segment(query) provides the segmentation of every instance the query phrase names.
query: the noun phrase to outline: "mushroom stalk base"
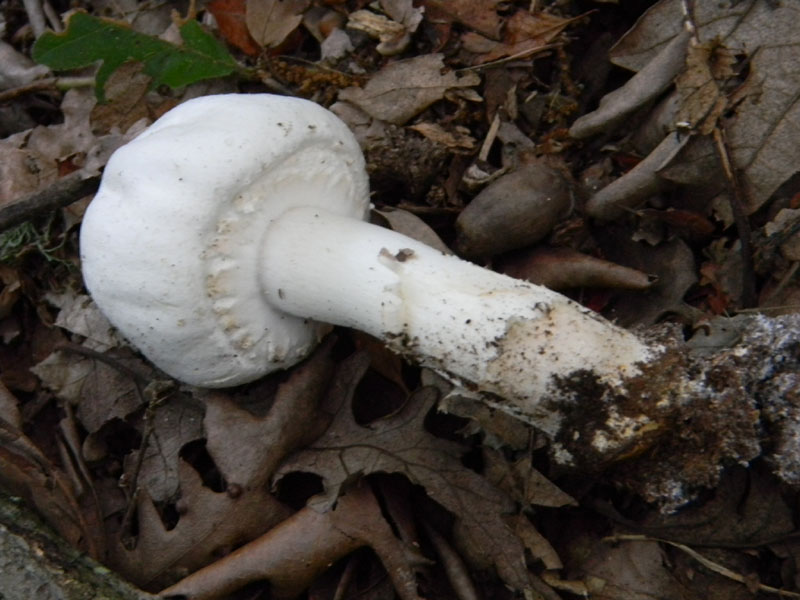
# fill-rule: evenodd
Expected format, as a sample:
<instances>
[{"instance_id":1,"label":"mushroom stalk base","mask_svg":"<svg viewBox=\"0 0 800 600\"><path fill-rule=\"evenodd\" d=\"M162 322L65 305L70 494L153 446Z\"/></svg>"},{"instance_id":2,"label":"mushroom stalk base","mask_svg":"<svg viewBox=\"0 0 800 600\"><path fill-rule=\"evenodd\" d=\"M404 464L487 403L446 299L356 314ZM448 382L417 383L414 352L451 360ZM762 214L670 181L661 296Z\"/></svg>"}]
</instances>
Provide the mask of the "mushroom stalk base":
<instances>
[{"instance_id":1,"label":"mushroom stalk base","mask_svg":"<svg viewBox=\"0 0 800 600\"><path fill-rule=\"evenodd\" d=\"M639 366L653 359L659 350L648 346L633 334L610 323L593 312L549 289L502 275L438 251L399 233L356 220L340 217L314 207L289 210L271 223L265 236L262 254L262 287L267 300L278 309L292 315L359 329L383 340L390 348L415 362L442 373L465 392L479 396L547 431L555 431L559 424L547 421L553 415L542 406L542 399L561 396L568 387L573 395L575 387L564 383L588 376L607 387L620 390L626 380L640 373Z\"/></svg>"}]
</instances>

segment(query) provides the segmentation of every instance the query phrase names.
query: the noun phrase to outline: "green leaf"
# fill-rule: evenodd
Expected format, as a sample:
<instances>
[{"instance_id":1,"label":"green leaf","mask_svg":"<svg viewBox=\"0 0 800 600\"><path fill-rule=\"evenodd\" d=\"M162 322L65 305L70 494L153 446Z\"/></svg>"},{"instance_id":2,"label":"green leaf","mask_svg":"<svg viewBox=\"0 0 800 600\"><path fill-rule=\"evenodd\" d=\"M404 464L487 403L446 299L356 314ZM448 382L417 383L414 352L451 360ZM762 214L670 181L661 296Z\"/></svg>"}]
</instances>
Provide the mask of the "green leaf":
<instances>
[{"instance_id":1,"label":"green leaf","mask_svg":"<svg viewBox=\"0 0 800 600\"><path fill-rule=\"evenodd\" d=\"M96 75L96 94L99 101L104 101L104 86L109 76L124 63L130 61L139 61L145 64L144 72L152 78L154 86L165 85L174 88L190 84L200 80L225 76L237 71L240 67L224 46L208 33L195 21L189 21L179 28L184 44L179 46L134 31L124 25L78 12L72 15L64 32L60 33L46 32L35 43L32 53L34 60L56 70L66 70L87 67L99 61L103 61Z\"/></svg>"}]
</instances>

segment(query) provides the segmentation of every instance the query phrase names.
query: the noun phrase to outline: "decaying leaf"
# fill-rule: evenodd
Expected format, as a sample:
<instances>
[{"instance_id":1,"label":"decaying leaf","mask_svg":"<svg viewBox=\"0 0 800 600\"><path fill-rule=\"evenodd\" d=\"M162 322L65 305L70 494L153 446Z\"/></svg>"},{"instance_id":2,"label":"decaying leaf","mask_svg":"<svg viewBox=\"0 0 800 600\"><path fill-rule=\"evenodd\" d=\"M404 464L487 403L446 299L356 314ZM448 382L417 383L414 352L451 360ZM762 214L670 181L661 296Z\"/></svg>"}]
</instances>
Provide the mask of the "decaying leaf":
<instances>
[{"instance_id":1,"label":"decaying leaf","mask_svg":"<svg viewBox=\"0 0 800 600\"><path fill-rule=\"evenodd\" d=\"M249 32L253 39L262 46L269 48L278 46L299 26L303 19L303 12L309 7L309 0L247 0L246 5L246 16L245 20Z\"/></svg>"},{"instance_id":2,"label":"decaying leaf","mask_svg":"<svg viewBox=\"0 0 800 600\"><path fill-rule=\"evenodd\" d=\"M800 87L800 72L785 67L800 61L800 33L794 25L800 14L800 7L793 2L778 3L753 0L729 3L694 3L692 18L700 45L689 57L689 66L695 73L685 72L683 79L694 82L683 90L694 88L698 94L713 89L718 76L730 75L730 58L716 62L710 53L704 66L699 66L702 48L713 48L716 56L735 56L746 59L749 72L744 72L744 81L726 99L733 112L723 120L727 144L734 168L740 172L748 212L755 212L775 190L797 171L800 164L800 149L795 142L800 110L794 99ZM690 37L684 30L681 0L662 0L648 11L613 51L612 58L619 65L639 71L628 86L660 60L665 49L673 46L684 53ZM666 178L678 177L683 185L708 186L710 173L718 169L718 149L707 137L697 136L672 161L670 170L662 173ZM582 137L614 124L614 120L625 113L614 109L614 102L629 102L631 89L624 88L608 96L598 112L587 115L573 125L572 134ZM689 126L699 124L701 132L706 132L721 112L721 99L714 92L696 105L697 93L684 96L686 102L680 108L690 119ZM669 74L676 71L661 68L659 72Z\"/></svg>"},{"instance_id":3,"label":"decaying leaf","mask_svg":"<svg viewBox=\"0 0 800 600\"><path fill-rule=\"evenodd\" d=\"M179 473L180 453L185 445L203 438L203 411L202 404L188 395L172 394L168 399L152 410L152 416L149 425L152 429L145 448L131 452L125 458L124 469L128 481L136 481L137 485L144 489L152 500L158 503L174 501L180 489ZM145 456L139 457L143 451Z\"/></svg>"},{"instance_id":4,"label":"decaying leaf","mask_svg":"<svg viewBox=\"0 0 800 600\"><path fill-rule=\"evenodd\" d=\"M0 45L0 90L3 90L27 84L38 78L47 74L48 70L44 65L36 65L26 56L16 51L13 46L3 41Z\"/></svg>"},{"instance_id":5,"label":"decaying leaf","mask_svg":"<svg viewBox=\"0 0 800 600\"><path fill-rule=\"evenodd\" d=\"M75 491L67 475L52 462L25 434L18 425L21 420L14 399L4 385L0 384L0 395L4 398L0 408L0 493L23 498L30 506L34 507L61 536L74 546L88 552L91 557L100 558L104 544L101 532L91 529L78 501Z\"/></svg>"},{"instance_id":6,"label":"decaying leaf","mask_svg":"<svg viewBox=\"0 0 800 600\"><path fill-rule=\"evenodd\" d=\"M476 146L476 140L469 134L469 130L461 127L461 131L457 130L453 132L445 130L441 125L435 123L423 122L409 126L410 128L420 133L429 139L433 141L444 145L455 152L469 152L474 150Z\"/></svg>"},{"instance_id":7,"label":"decaying leaf","mask_svg":"<svg viewBox=\"0 0 800 600\"><path fill-rule=\"evenodd\" d=\"M261 534L289 516L290 511L269 493L268 484L276 466L286 455L315 437L325 425L327 418L318 412L317 406L327 387L333 366L328 355L330 350L327 344L302 366L296 369L288 380L280 386L268 413L260 418L239 407L223 394L209 394L205 397L206 411L203 423L207 450L224 483L221 491L207 487L199 473L185 461L171 455L176 460L181 497L176 506L179 519L175 525L167 527L146 489L142 489L138 498L138 535L133 550L118 542L112 546L111 566L141 586L161 587L210 562L220 554Z\"/></svg>"},{"instance_id":8,"label":"decaying leaf","mask_svg":"<svg viewBox=\"0 0 800 600\"><path fill-rule=\"evenodd\" d=\"M515 278L522 279L557 290L581 287L617 288L623 289L642 290L649 289L656 282L654 278L643 272L567 248L538 247L509 255L502 260L501 271Z\"/></svg>"},{"instance_id":9,"label":"decaying leaf","mask_svg":"<svg viewBox=\"0 0 800 600\"><path fill-rule=\"evenodd\" d=\"M320 574L345 555L362 546L371 546L383 562L401 600L422 600L417 593L414 566L423 560L416 549L406 544L395 536L369 486L362 482L348 490L331 510L322 512L306 507L282 522L264 535L220 560L162 591L165 596L182 596L198 600L223 597L256 580L269 580L272 598L292 598L298 596Z\"/></svg>"},{"instance_id":10,"label":"decaying leaf","mask_svg":"<svg viewBox=\"0 0 800 600\"><path fill-rule=\"evenodd\" d=\"M533 14L521 8L505 21L501 41L495 41L473 32L467 32L462 37L462 41L466 50L477 55L472 64L481 64L493 61L504 57L522 57L544 48L558 36L569 23L569 20L542 12Z\"/></svg>"},{"instance_id":11,"label":"decaying leaf","mask_svg":"<svg viewBox=\"0 0 800 600\"><path fill-rule=\"evenodd\" d=\"M435 102L442 99L449 90L459 88L468 88L481 82L477 74L470 72L458 76L454 71L446 71L442 54L429 54L390 63L375 74L363 88L350 87L341 91L339 95L340 100L351 102L373 117L399 125L403 124Z\"/></svg>"},{"instance_id":12,"label":"decaying leaf","mask_svg":"<svg viewBox=\"0 0 800 600\"><path fill-rule=\"evenodd\" d=\"M499 0L466 0L455 2L447 0L425 0L423 4L429 19L436 21L444 21L460 23L492 39L499 39L502 23L502 19L498 13Z\"/></svg>"},{"instance_id":13,"label":"decaying leaf","mask_svg":"<svg viewBox=\"0 0 800 600\"><path fill-rule=\"evenodd\" d=\"M210 11L217 23L221 34L231 44L250 56L258 56L263 48L251 37L246 21L246 0L210 0L205 7Z\"/></svg>"},{"instance_id":14,"label":"decaying leaf","mask_svg":"<svg viewBox=\"0 0 800 600\"><path fill-rule=\"evenodd\" d=\"M529 583L529 574L524 564L524 545L505 518L514 513L513 502L484 478L463 466L460 459L462 447L455 443L434 437L425 430L424 420L438 396L433 388L422 388L411 396L406 405L397 413L365 427L357 424L346 407L338 412L327 432L309 447L291 458L281 466L276 475L277 479L293 471L313 472L323 477L327 492L320 509L331 506L342 486L355 477L377 472L402 474L413 483L423 486L428 495L457 516L454 532L457 548L475 565L483 568L494 566L507 584L517 589L524 589Z\"/></svg>"}]
</instances>

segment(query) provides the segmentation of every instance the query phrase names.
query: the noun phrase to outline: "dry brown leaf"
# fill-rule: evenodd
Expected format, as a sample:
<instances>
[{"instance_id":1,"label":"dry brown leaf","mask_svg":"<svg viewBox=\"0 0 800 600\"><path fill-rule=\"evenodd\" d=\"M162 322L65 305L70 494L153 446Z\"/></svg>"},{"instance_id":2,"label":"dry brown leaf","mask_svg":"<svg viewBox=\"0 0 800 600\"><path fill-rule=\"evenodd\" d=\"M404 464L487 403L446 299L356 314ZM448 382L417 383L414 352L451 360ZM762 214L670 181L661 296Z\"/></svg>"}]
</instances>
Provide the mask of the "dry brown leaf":
<instances>
[{"instance_id":1,"label":"dry brown leaf","mask_svg":"<svg viewBox=\"0 0 800 600\"><path fill-rule=\"evenodd\" d=\"M419 217L407 211L400 209L389 209L376 211L389 225L391 229L434 248L446 254L452 253L432 228Z\"/></svg>"},{"instance_id":2,"label":"dry brown leaf","mask_svg":"<svg viewBox=\"0 0 800 600\"><path fill-rule=\"evenodd\" d=\"M455 22L466 26L492 39L499 39L503 22L497 11L500 0L462 0L455 2L451 0L424 0L423 2L428 20L432 22Z\"/></svg>"},{"instance_id":3,"label":"dry brown leaf","mask_svg":"<svg viewBox=\"0 0 800 600\"><path fill-rule=\"evenodd\" d=\"M676 116L678 122L688 124L702 135L709 135L717 125L718 120L729 103L723 89L724 81L734 76L732 66L735 61L729 50L714 43L706 44L690 44L687 52L685 69L676 80L676 88L678 92L680 107Z\"/></svg>"},{"instance_id":4,"label":"dry brown leaf","mask_svg":"<svg viewBox=\"0 0 800 600\"><path fill-rule=\"evenodd\" d=\"M329 356L331 344L325 344L310 359L294 370L288 380L279 387L269 412L263 417L258 417L239 407L223 394L209 394L206 398L205 432L207 449L226 484L226 491L218 492L206 487L197 472L182 459L177 461L181 497L177 506L179 521L169 530L164 524L149 494L143 489L138 502L138 538L134 550L127 549L117 540L112 547L111 566L140 586L161 587L210 562L219 555L261 534L287 517L291 512L268 492L268 482L277 464L289 453L307 443L325 427L328 418L318 412L317 406L329 385L333 366Z\"/></svg>"},{"instance_id":5,"label":"dry brown leaf","mask_svg":"<svg viewBox=\"0 0 800 600\"><path fill-rule=\"evenodd\" d=\"M61 106L64 117L63 123L46 126L38 126L30 130L19 132L0 141L0 205L33 192L56 181L66 171L81 169L88 175L97 174L114 150L129 139L133 131L126 135L115 133L97 137L91 130L89 116L96 102L91 88L80 89L72 89L65 93Z\"/></svg>"},{"instance_id":6,"label":"dry brown leaf","mask_svg":"<svg viewBox=\"0 0 800 600\"><path fill-rule=\"evenodd\" d=\"M777 3L758 0L745 0L729 3L698 2L693 4L693 19L700 43L724 47L729 54L746 56L749 71L745 80L727 100L734 113L725 122L725 133L734 168L739 169L749 212L755 211L771 196L773 192L800 168L800 147L796 143L796 132L800 125L800 108L794 99L800 89L800 72L785 66L800 63L800 31L795 25L800 17L800 5L792 2ZM613 50L612 59L616 64L643 72L660 50L684 35L682 0L662 0L645 14ZM707 137L694 137L662 175L685 184L708 185L710 176L718 167L717 150Z\"/></svg>"},{"instance_id":7,"label":"dry brown leaf","mask_svg":"<svg viewBox=\"0 0 800 600\"><path fill-rule=\"evenodd\" d=\"M123 419L141 408L142 399L137 391L135 378L124 370L129 369L143 377L151 373L152 369L139 359L127 354L110 357L120 368L115 368L103 362L77 352L57 350L30 369L43 384L61 399L76 405L78 418L89 433L97 432L105 423L115 418ZM53 304L61 308L55 324L67 331L85 337L82 347L90 351L103 352L123 344L112 327L88 296L68 292L60 295L50 294L47 299Z\"/></svg>"},{"instance_id":8,"label":"dry brown leaf","mask_svg":"<svg viewBox=\"0 0 800 600\"><path fill-rule=\"evenodd\" d=\"M433 141L443 145L457 153L468 153L474 150L477 142L469 133L468 129L461 127L457 127L455 131L449 131L445 129L437 123L429 122L422 122L409 126L409 128L423 135L427 138Z\"/></svg>"},{"instance_id":9,"label":"dry brown leaf","mask_svg":"<svg viewBox=\"0 0 800 600\"><path fill-rule=\"evenodd\" d=\"M442 99L448 90L474 86L480 83L480 77L475 73L469 72L459 76L454 72L445 70L443 54L429 54L413 58L390 63L375 74L363 88L352 87L342 90L339 95L340 100L351 102L373 117L399 125L403 124L435 102Z\"/></svg>"},{"instance_id":10,"label":"dry brown leaf","mask_svg":"<svg viewBox=\"0 0 800 600\"><path fill-rule=\"evenodd\" d=\"M634 600L656 597L683 597L682 586L677 582L665 565L666 559L658 544L649 542L635 542L618 546L614 546L597 541L581 566L581 573L593 600Z\"/></svg>"},{"instance_id":11,"label":"dry brown leaf","mask_svg":"<svg viewBox=\"0 0 800 600\"><path fill-rule=\"evenodd\" d=\"M154 408L150 422L151 430L136 482L141 487L146 489L151 499L160 503L171 501L176 498L179 490L179 453L186 444L203 438L203 410L200 402L185 394L173 394L165 402ZM124 470L128 481L134 481L141 450L137 450L127 455L124 462Z\"/></svg>"},{"instance_id":12,"label":"dry brown leaf","mask_svg":"<svg viewBox=\"0 0 800 600\"><path fill-rule=\"evenodd\" d=\"M402 474L412 482L425 488L429 496L455 514L454 536L460 551L476 566L483 568L494 566L507 585L523 590L529 583L529 577L524 561L524 544L504 519L514 512L514 503L484 478L463 466L460 459L463 449L459 444L434 437L425 430L424 419L435 403L437 394L433 388L422 388L411 396L405 407L395 414L364 427L356 424L348 405L340 409L326 433L309 447L286 461L275 475L278 479L292 471L313 472L324 478L327 494L320 506L321 510L332 504L344 484L356 477L378 472Z\"/></svg>"},{"instance_id":13,"label":"dry brown leaf","mask_svg":"<svg viewBox=\"0 0 800 600\"><path fill-rule=\"evenodd\" d=\"M280 45L302 22L304 12L310 4L309 0L246 0L246 23L250 34L255 41L265 47L270 48Z\"/></svg>"},{"instance_id":14,"label":"dry brown leaf","mask_svg":"<svg viewBox=\"0 0 800 600\"><path fill-rule=\"evenodd\" d=\"M544 506L556 508L566 506L577 506L575 499L562 490L533 467L529 456L510 463L499 451L484 447L485 471L485 477L492 483L498 487L522 505Z\"/></svg>"},{"instance_id":15,"label":"dry brown leaf","mask_svg":"<svg viewBox=\"0 0 800 600\"><path fill-rule=\"evenodd\" d=\"M697 270L693 253L687 244L677 237L655 247L635 242L629 234L614 228L609 228L602 237L602 246L606 257L610 260L652 275L656 278L656 282L645 292L640 291L621 293L614 301L614 314L624 326L643 325L650 325L659 321L668 313L680 313L685 305L683 299L689 288L697 282Z\"/></svg>"},{"instance_id":16,"label":"dry brown leaf","mask_svg":"<svg viewBox=\"0 0 800 600\"><path fill-rule=\"evenodd\" d=\"M16 424L21 420L15 405L15 399L3 385L0 389L4 398L2 419L0 417L0 491L8 495L20 497L40 514L50 526L72 545L85 551L95 558L100 558L103 543L99 532L90 528L67 475L55 466L24 433Z\"/></svg>"},{"instance_id":17,"label":"dry brown leaf","mask_svg":"<svg viewBox=\"0 0 800 600\"><path fill-rule=\"evenodd\" d=\"M102 104L96 104L92 110L90 117L93 131L98 134L106 134L115 129L125 132L138 121L143 120L147 122L154 120L160 110L151 107L148 101L148 94L150 90L152 79L143 72L145 64L138 62L129 62L122 65L110 75L104 86L106 102ZM161 111L170 107L168 102L165 107L163 101Z\"/></svg>"},{"instance_id":18,"label":"dry brown leaf","mask_svg":"<svg viewBox=\"0 0 800 600\"><path fill-rule=\"evenodd\" d=\"M549 247L539 247L525 250L503 258L500 270L505 274L556 290L584 287L617 288L621 289L644 290L649 289L654 283L654 279L646 273L564 247L555 248Z\"/></svg>"},{"instance_id":19,"label":"dry brown leaf","mask_svg":"<svg viewBox=\"0 0 800 600\"><path fill-rule=\"evenodd\" d=\"M249 56L258 56L262 49L249 33L245 20L246 6L246 0L212 0L205 5L217 23L221 34L227 41Z\"/></svg>"},{"instance_id":20,"label":"dry brown leaf","mask_svg":"<svg viewBox=\"0 0 800 600\"><path fill-rule=\"evenodd\" d=\"M142 400L136 389L135 382L129 375L102 362L74 352L57 351L30 369L47 388L51 390L56 396L77 406L77 416L88 432L95 432L111 419L118 418L123 419L141 408ZM150 370L138 359L129 357L112 359L122 366L143 374Z\"/></svg>"},{"instance_id":21,"label":"dry brown leaf","mask_svg":"<svg viewBox=\"0 0 800 600\"><path fill-rule=\"evenodd\" d=\"M380 41L376 49L381 55L390 56L398 54L406 49L410 41L410 35L405 26L385 16L369 10L361 9L350 14L347 25L349 29L360 31Z\"/></svg>"},{"instance_id":22,"label":"dry brown leaf","mask_svg":"<svg viewBox=\"0 0 800 600\"><path fill-rule=\"evenodd\" d=\"M478 55L473 61L473 64L481 64L493 61L508 56L526 56L546 46L554 40L570 22L570 20L540 12L533 14L525 10L519 10L506 21L501 41L493 41L473 32L468 32L463 35L462 39L465 49Z\"/></svg>"},{"instance_id":23,"label":"dry brown leaf","mask_svg":"<svg viewBox=\"0 0 800 600\"><path fill-rule=\"evenodd\" d=\"M297 597L320 574L345 555L362 546L370 545L382 560L401 600L421 600L417 593L414 569L421 559L417 550L398 539L383 516L381 507L367 484L363 483L349 489L331 510L320 513L306 506L262 536L215 563L186 578L162 592L163 596L182 596L195 600L206 600L227 596L249 582L265 579L269 581L271 597L280 599Z\"/></svg>"}]
</instances>

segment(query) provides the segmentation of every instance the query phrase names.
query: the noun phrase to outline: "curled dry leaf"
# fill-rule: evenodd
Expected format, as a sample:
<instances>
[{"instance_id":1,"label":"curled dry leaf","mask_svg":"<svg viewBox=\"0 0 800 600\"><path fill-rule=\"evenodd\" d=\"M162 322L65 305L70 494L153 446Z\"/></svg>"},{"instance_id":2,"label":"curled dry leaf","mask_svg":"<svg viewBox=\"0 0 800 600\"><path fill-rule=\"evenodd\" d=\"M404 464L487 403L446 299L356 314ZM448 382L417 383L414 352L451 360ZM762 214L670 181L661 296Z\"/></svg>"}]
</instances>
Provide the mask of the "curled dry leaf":
<instances>
[{"instance_id":1,"label":"curled dry leaf","mask_svg":"<svg viewBox=\"0 0 800 600\"><path fill-rule=\"evenodd\" d=\"M690 140L689 136L673 132L665 137L657 147L631 170L593 195L586 206L587 213L594 218L605 220L612 220L623 214L626 208L631 208L668 186L668 182L659 173Z\"/></svg>"},{"instance_id":2,"label":"curled dry leaf","mask_svg":"<svg viewBox=\"0 0 800 600\"><path fill-rule=\"evenodd\" d=\"M616 288L636 290L646 290L653 286L654 278L643 272L608 261L578 252L569 248L535 248L504 257L500 270L508 275L557 290L584 287Z\"/></svg>"},{"instance_id":3,"label":"curled dry leaf","mask_svg":"<svg viewBox=\"0 0 800 600\"><path fill-rule=\"evenodd\" d=\"M363 483L353 487L340 497L332 510L319 512L309 507L302 509L260 537L213 564L193 574L161 592L161 596L179 596L192 600L212 600L224 597L250 582L261 580L269 580L271 597L281 599L297 597L321 573L342 557L362 546L371 546L384 563L401 600L422 600L417 594L414 572L416 550L398 539L385 519L377 500L367 485Z\"/></svg>"},{"instance_id":4,"label":"curled dry leaf","mask_svg":"<svg viewBox=\"0 0 800 600\"><path fill-rule=\"evenodd\" d=\"M503 175L483 189L459 215L456 224L458 234L455 245L457 252L468 257L479 257L492 256L537 242L549 234L555 224L570 211L572 203L569 187L560 172L540 162L520 166L513 172Z\"/></svg>"},{"instance_id":5,"label":"curled dry leaf","mask_svg":"<svg viewBox=\"0 0 800 600\"><path fill-rule=\"evenodd\" d=\"M0 486L0 491L5 494L22 498L42 516L52 528L71 544L95 558L100 558L104 544L98 532L89 527L89 521L76 497L72 483L67 475L53 464L49 458L28 438L19 426L21 419L16 406L16 400L6 387L0 383L0 418Z\"/></svg>"},{"instance_id":6,"label":"curled dry leaf","mask_svg":"<svg viewBox=\"0 0 800 600\"><path fill-rule=\"evenodd\" d=\"M463 466L461 459L463 448L458 444L435 437L425 430L424 420L438 396L433 388L421 388L411 396L406 405L395 414L365 427L358 425L347 406L338 411L331 425L322 437L283 464L276 475L277 479L293 471L312 472L323 477L327 492L320 508L330 506L341 488L355 476L381 472L402 474L413 483L424 487L428 495L456 515L454 535L460 552L475 566L482 568L494 566L507 585L517 589L525 589L529 584L529 574L524 563L524 545L505 519L514 512L514 502L484 478Z\"/></svg>"},{"instance_id":7,"label":"curled dry leaf","mask_svg":"<svg viewBox=\"0 0 800 600\"><path fill-rule=\"evenodd\" d=\"M726 143L734 168L741 172L741 182L749 213L758 210L774 191L798 170L800 151L795 141L800 111L794 99L800 89L800 74L784 67L800 61L800 34L795 26L800 9L797 4L747 0L733 3L694 3L692 17L700 46L714 48L716 57L742 56L750 71L743 72L744 78L726 98L731 114L724 121ZM617 64L639 72L626 87L612 93L597 112L587 115L575 123L570 133L578 138L613 126L616 119L632 107L620 109L631 92L629 88L641 74L654 70L671 79L675 73L676 60L669 61L670 68L658 66L668 48L686 56L687 35L684 26L682 0L662 0L648 11L612 52L612 60ZM713 80L730 73L729 59L711 61L700 70L697 66L698 53L694 52L688 67L695 75L686 70L679 80L683 80L686 101L678 107L678 115L693 120L686 123L687 127L699 127L702 133L713 129L710 117L719 113L720 99ZM668 171L664 165L663 176L693 186L707 186L719 168L718 150L708 136L695 136L671 162ZM693 92L703 92L705 98L698 109L694 101L698 94ZM704 81L696 76L701 70L708 79Z\"/></svg>"},{"instance_id":8,"label":"curled dry leaf","mask_svg":"<svg viewBox=\"0 0 800 600\"><path fill-rule=\"evenodd\" d=\"M442 99L447 91L456 88L466 88L480 84L480 76L471 72L459 75L452 71L446 71L442 54L429 54L413 58L390 63L374 74L363 88L352 87L342 90L339 95L340 100L351 102L373 117L399 125L403 124L435 102Z\"/></svg>"},{"instance_id":9,"label":"curled dry leaf","mask_svg":"<svg viewBox=\"0 0 800 600\"><path fill-rule=\"evenodd\" d=\"M509 18L505 22L501 41L495 41L473 32L468 32L462 35L462 42L466 50L477 55L473 60L473 64L482 64L506 57L520 57L529 55L538 50L543 49L559 35L569 23L569 20L542 12L532 13L521 8Z\"/></svg>"}]
</instances>

